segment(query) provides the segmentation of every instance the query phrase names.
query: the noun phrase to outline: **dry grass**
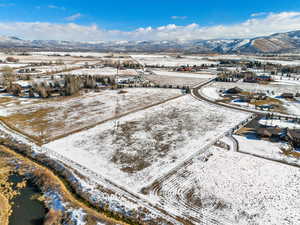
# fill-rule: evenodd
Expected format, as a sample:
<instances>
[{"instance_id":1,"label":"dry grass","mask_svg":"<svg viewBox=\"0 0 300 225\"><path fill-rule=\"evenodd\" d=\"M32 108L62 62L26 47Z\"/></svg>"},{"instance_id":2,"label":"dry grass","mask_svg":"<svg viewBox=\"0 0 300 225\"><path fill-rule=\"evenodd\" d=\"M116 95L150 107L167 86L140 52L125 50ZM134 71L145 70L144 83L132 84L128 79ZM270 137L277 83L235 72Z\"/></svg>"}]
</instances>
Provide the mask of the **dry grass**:
<instances>
[{"instance_id":1,"label":"dry grass","mask_svg":"<svg viewBox=\"0 0 300 225\"><path fill-rule=\"evenodd\" d=\"M299 152L293 151L295 152L292 152L289 154L296 158L300 158L300 152Z\"/></svg>"},{"instance_id":2,"label":"dry grass","mask_svg":"<svg viewBox=\"0 0 300 225\"><path fill-rule=\"evenodd\" d=\"M26 129L30 129L40 135L28 134L26 135L39 142L44 140L46 137L50 126L53 126L59 129L59 128L63 128L63 123L60 121L50 123L49 119L47 119L50 113L55 111L55 107L51 107L47 108L44 108L33 111L29 113L17 113L10 116L4 117L0 117L1 120L14 129L22 133L24 128Z\"/></svg>"},{"instance_id":3,"label":"dry grass","mask_svg":"<svg viewBox=\"0 0 300 225\"><path fill-rule=\"evenodd\" d=\"M17 196L17 192L13 190L12 185L13 184L8 181L9 174L10 176L11 168L7 165L6 160L6 155L4 154L0 159L0 225L8 225L9 223L9 217L11 214L11 206L9 202L16 194Z\"/></svg>"},{"instance_id":4,"label":"dry grass","mask_svg":"<svg viewBox=\"0 0 300 225\"><path fill-rule=\"evenodd\" d=\"M264 100L256 100L255 102L251 103L249 103L257 106L266 105L270 104L281 105L283 104L282 101L279 100L274 98L268 98Z\"/></svg>"},{"instance_id":5,"label":"dry grass","mask_svg":"<svg viewBox=\"0 0 300 225\"><path fill-rule=\"evenodd\" d=\"M1 97L0 100L0 104L11 102L13 99L8 97Z\"/></svg>"},{"instance_id":6,"label":"dry grass","mask_svg":"<svg viewBox=\"0 0 300 225\"><path fill-rule=\"evenodd\" d=\"M113 143L119 146L113 154L111 161L120 166L122 171L128 173L135 173L144 169L152 165L155 160L163 158L170 152L179 146L182 145L188 136L193 136L196 129L198 127L191 115L184 110L173 108L170 110L162 111L159 113L159 117L155 114L148 114L141 120L129 121L119 124L117 128L108 133L113 137ZM141 134L146 135L146 139L138 137ZM99 135L99 139L104 138L103 135ZM155 129L156 127L160 127L160 129ZM169 131L171 126L172 132ZM191 109L196 111L196 108Z\"/></svg>"},{"instance_id":7,"label":"dry grass","mask_svg":"<svg viewBox=\"0 0 300 225\"><path fill-rule=\"evenodd\" d=\"M8 225L9 223L9 218L11 209L9 208L11 208L9 203L7 199L0 193L0 225Z\"/></svg>"},{"instance_id":8,"label":"dry grass","mask_svg":"<svg viewBox=\"0 0 300 225\"><path fill-rule=\"evenodd\" d=\"M247 128L243 127L237 131L236 132L237 135L243 135L253 131L255 130L251 128Z\"/></svg>"}]
</instances>

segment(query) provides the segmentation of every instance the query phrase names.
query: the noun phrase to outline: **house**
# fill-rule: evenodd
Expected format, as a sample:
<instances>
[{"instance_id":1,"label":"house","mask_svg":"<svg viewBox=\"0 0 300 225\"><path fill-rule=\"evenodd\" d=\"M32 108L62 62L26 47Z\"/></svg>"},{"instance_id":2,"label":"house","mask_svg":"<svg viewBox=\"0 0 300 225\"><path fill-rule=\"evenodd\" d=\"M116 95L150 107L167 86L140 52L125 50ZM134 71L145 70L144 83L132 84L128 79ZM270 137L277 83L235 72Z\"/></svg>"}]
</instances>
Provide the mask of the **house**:
<instances>
[{"instance_id":1,"label":"house","mask_svg":"<svg viewBox=\"0 0 300 225\"><path fill-rule=\"evenodd\" d=\"M287 131L287 140L295 147L300 147L300 129L296 129L290 130L289 128Z\"/></svg>"},{"instance_id":2,"label":"house","mask_svg":"<svg viewBox=\"0 0 300 225\"><path fill-rule=\"evenodd\" d=\"M280 137L281 131L281 129L279 128L258 128L256 131L257 134L261 137L273 138L277 138Z\"/></svg>"},{"instance_id":3,"label":"house","mask_svg":"<svg viewBox=\"0 0 300 225\"><path fill-rule=\"evenodd\" d=\"M240 99L241 101L250 103L251 99L252 99L251 96L247 95L243 95L239 97L241 98Z\"/></svg>"},{"instance_id":4,"label":"house","mask_svg":"<svg viewBox=\"0 0 300 225\"><path fill-rule=\"evenodd\" d=\"M293 99L294 98L294 94L292 93L284 93L280 95L282 96L280 97L288 99Z\"/></svg>"},{"instance_id":5,"label":"house","mask_svg":"<svg viewBox=\"0 0 300 225\"><path fill-rule=\"evenodd\" d=\"M257 81L258 80L254 77L247 77L243 79L243 82L252 83L256 83Z\"/></svg>"},{"instance_id":6,"label":"house","mask_svg":"<svg viewBox=\"0 0 300 225\"><path fill-rule=\"evenodd\" d=\"M259 75L261 76L257 76L256 79L258 81L272 81L272 80L271 76L267 75Z\"/></svg>"},{"instance_id":7,"label":"house","mask_svg":"<svg viewBox=\"0 0 300 225\"><path fill-rule=\"evenodd\" d=\"M266 93L256 93L253 95L253 99L258 100L263 100L267 99L267 97Z\"/></svg>"},{"instance_id":8,"label":"house","mask_svg":"<svg viewBox=\"0 0 300 225\"><path fill-rule=\"evenodd\" d=\"M235 88L228 89L226 92L226 93L231 94L238 94L242 92L243 90L242 89L238 87L233 87Z\"/></svg>"},{"instance_id":9,"label":"house","mask_svg":"<svg viewBox=\"0 0 300 225\"><path fill-rule=\"evenodd\" d=\"M273 105L265 104L263 105L256 106L261 110L269 110L273 109Z\"/></svg>"}]
</instances>

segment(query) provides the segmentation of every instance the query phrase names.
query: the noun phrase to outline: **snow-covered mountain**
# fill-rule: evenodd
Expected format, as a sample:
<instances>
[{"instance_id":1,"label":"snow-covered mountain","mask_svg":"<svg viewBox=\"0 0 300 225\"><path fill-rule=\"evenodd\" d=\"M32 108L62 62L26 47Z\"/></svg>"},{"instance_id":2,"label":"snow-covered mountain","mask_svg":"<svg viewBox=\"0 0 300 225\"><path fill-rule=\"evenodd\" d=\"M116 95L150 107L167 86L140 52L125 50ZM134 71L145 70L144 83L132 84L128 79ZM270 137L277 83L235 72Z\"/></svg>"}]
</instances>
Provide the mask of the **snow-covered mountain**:
<instances>
[{"instance_id":1,"label":"snow-covered mountain","mask_svg":"<svg viewBox=\"0 0 300 225\"><path fill-rule=\"evenodd\" d=\"M267 53L290 52L300 52L300 31L293 31L291 32L274 34L269 36L250 39L223 39L207 40L177 41L113 41L79 42L67 41L45 40L32 40L34 41L23 40L16 37L0 37L0 48L36 48L41 49L84 50L112 51L152 52L176 52L201 53Z\"/></svg>"}]
</instances>

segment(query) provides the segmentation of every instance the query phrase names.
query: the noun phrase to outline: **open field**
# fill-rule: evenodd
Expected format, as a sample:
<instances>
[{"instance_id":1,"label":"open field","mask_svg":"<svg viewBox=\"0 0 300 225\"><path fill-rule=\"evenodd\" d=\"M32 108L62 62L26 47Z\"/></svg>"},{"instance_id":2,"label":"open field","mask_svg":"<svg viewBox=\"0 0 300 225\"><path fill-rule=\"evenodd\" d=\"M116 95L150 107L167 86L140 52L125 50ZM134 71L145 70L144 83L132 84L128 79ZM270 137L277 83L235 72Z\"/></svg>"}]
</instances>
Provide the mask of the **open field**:
<instances>
[{"instance_id":1,"label":"open field","mask_svg":"<svg viewBox=\"0 0 300 225\"><path fill-rule=\"evenodd\" d=\"M51 159L59 164L56 169L70 172L67 179L84 199L111 212L115 212L155 225L177 224L192 225L198 224L209 225L271 225L275 224L294 225L300 221L300 173L295 166L300 165L299 159L282 154L283 142L272 142L246 136L253 130L246 128L242 130L245 136L231 135L232 129L242 125L251 114L211 102L206 102L202 96L194 95L196 88L191 91L192 95L183 95L183 91L178 89L138 88L112 89L120 86L127 78L139 87L154 84L193 87L216 77L218 73L240 73L253 70L258 75L267 75L272 73L263 67L255 67L242 70L242 64L247 68L247 63L219 63L221 59L233 59L268 60L267 57L228 55L190 55L176 56L176 54L119 54L84 52L35 52L28 56L12 54L19 62L11 65L27 65L32 62L61 61L62 65L56 64L35 67L37 76L32 76L31 80L24 80L17 77L14 83L22 86L23 94L31 91L27 84L34 82L50 86L50 80L60 80L65 86L53 91L55 97L67 89L64 75L89 75L118 76L112 88L102 85L94 90L86 85L75 94L69 97L33 98L11 96L14 92L8 89L7 93L0 93L0 123L1 137L23 147L36 160ZM269 98L249 103L243 102L238 95L228 95L227 103L255 109L255 105L278 104L282 113L300 115L300 98L288 100L279 96L287 91L295 94L299 92L300 83L295 72L293 78L276 76L274 82L262 84L238 82L213 82L200 89L202 95L212 100L225 102L223 92L227 89L238 86L243 89L243 93L254 92L265 92ZM250 122L258 126L271 124L283 127L298 128L299 124L283 121L258 119ZM173 72L174 68L161 68L204 64L213 64L218 66L206 68L197 68L197 72ZM123 69L132 65L123 66L117 72L118 61L140 62L143 66L152 65L141 69ZM82 212L78 212L78 221L82 221ZM8 55L0 54L0 59L5 59ZM97 66L84 67L86 63ZM79 77L67 77L75 80ZM52 72L54 77L48 75Z\"/></svg>"},{"instance_id":2,"label":"open field","mask_svg":"<svg viewBox=\"0 0 300 225\"><path fill-rule=\"evenodd\" d=\"M6 67L14 68L18 68L23 67L28 65L29 64L15 63L0 63L0 70Z\"/></svg>"},{"instance_id":3,"label":"open field","mask_svg":"<svg viewBox=\"0 0 300 225\"><path fill-rule=\"evenodd\" d=\"M163 70L153 70L154 74L146 75L145 78L146 79L154 83L162 85L172 85L177 86L175 85L184 86L193 86L200 83L204 82L215 77L214 75L208 73L202 74L204 73L191 73L175 72L171 72Z\"/></svg>"},{"instance_id":4,"label":"open field","mask_svg":"<svg viewBox=\"0 0 300 225\"><path fill-rule=\"evenodd\" d=\"M210 65L211 64L218 64L217 62L204 59L201 57L191 57L193 56L188 57L182 56L182 58L176 58L176 56L166 55L148 55L144 54L146 55L131 55L132 57L140 63L144 65L153 66L159 65L160 66L173 67L185 65L192 65L190 66L196 65L200 66L204 64Z\"/></svg>"},{"instance_id":5,"label":"open field","mask_svg":"<svg viewBox=\"0 0 300 225\"><path fill-rule=\"evenodd\" d=\"M117 75L121 76L125 75L126 76L134 76L138 75L138 74L137 70L131 69L119 70L118 72L117 68L109 67L103 67L105 68L87 69L80 69L68 72L60 73L62 74L81 75L98 75L109 76L113 76Z\"/></svg>"},{"instance_id":6,"label":"open field","mask_svg":"<svg viewBox=\"0 0 300 225\"><path fill-rule=\"evenodd\" d=\"M56 72L60 72L61 71L75 69L79 67L78 65L71 65L67 64L65 65L59 65L45 66L41 66L33 67L36 69L37 73L47 73L52 72L52 73Z\"/></svg>"},{"instance_id":7,"label":"open field","mask_svg":"<svg viewBox=\"0 0 300 225\"><path fill-rule=\"evenodd\" d=\"M207 153L195 158L191 164L180 170L159 186L160 187L152 192L150 197L154 202L175 215L182 216L187 220L195 224L216 224L220 225L227 224L237 224L241 225L256 224L265 224L263 225L280 224L284 225L293 224L297 224L300 219L299 211L300 203L299 199L300 195L300 173L299 169L269 161L214 147L211 147Z\"/></svg>"},{"instance_id":8,"label":"open field","mask_svg":"<svg viewBox=\"0 0 300 225\"><path fill-rule=\"evenodd\" d=\"M186 72L178 72L162 70L154 69L156 70L152 70L155 74L165 76L169 76L171 80L173 77L190 78L208 79L211 79L217 77L207 72L200 72L196 73Z\"/></svg>"},{"instance_id":9,"label":"open field","mask_svg":"<svg viewBox=\"0 0 300 225\"><path fill-rule=\"evenodd\" d=\"M204 145L214 142L217 136L221 135L229 130L243 120L247 118L250 114L242 113L231 114L225 109L221 109L197 100L188 95L180 98L152 108L123 117L118 120L107 122L91 129L74 134L47 144L45 146L104 176L131 190L139 191L144 187L150 184L158 177L165 173L198 151L202 151Z\"/></svg>"},{"instance_id":10,"label":"open field","mask_svg":"<svg viewBox=\"0 0 300 225\"><path fill-rule=\"evenodd\" d=\"M144 77L146 78L145 79L150 81L156 84L163 85L170 85L175 86L179 85L180 86L193 86L200 83L207 81L207 79L195 78L190 78L178 77L174 76L170 78L169 76L157 75L148 75Z\"/></svg>"},{"instance_id":11,"label":"open field","mask_svg":"<svg viewBox=\"0 0 300 225\"><path fill-rule=\"evenodd\" d=\"M181 95L180 90L170 89L147 89L138 88L134 89L125 89L122 93L117 90L107 90L99 93L91 92L77 96L70 97L49 99L42 101L36 101L26 98L12 98L6 97L2 98L4 103L0 104L0 113L1 119L11 126L34 138L43 140L52 139L58 136L65 135L71 132L91 126L107 119L127 113L131 111L141 109L150 105L159 103L168 99Z\"/></svg>"},{"instance_id":12,"label":"open field","mask_svg":"<svg viewBox=\"0 0 300 225\"><path fill-rule=\"evenodd\" d=\"M63 56L65 57L56 56L38 55L30 55L26 56L22 55L10 55L0 54L0 60L4 60L8 57L13 57L18 59L20 61L17 63L21 64L38 63L43 62L47 62L51 61L54 62L60 60L62 60L67 63L70 63L76 60L80 60L81 59L77 57ZM82 60L88 60L86 58Z\"/></svg>"}]
</instances>

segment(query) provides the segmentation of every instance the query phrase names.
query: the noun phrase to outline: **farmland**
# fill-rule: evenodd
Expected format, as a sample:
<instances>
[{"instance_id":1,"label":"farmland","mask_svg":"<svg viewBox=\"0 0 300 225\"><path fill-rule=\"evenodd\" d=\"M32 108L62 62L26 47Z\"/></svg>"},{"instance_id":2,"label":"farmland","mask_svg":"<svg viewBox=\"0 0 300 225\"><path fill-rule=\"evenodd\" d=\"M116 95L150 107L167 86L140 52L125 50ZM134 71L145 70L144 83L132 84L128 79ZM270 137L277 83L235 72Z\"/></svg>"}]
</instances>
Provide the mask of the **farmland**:
<instances>
[{"instance_id":1,"label":"farmland","mask_svg":"<svg viewBox=\"0 0 300 225\"><path fill-rule=\"evenodd\" d=\"M297 139L288 135L288 131L299 129L299 79L296 72L285 74L286 70L297 69L280 67L281 59L274 65L261 65L267 58L254 56L162 54L75 52L31 52L27 55L1 54L4 67L0 75L0 141L7 147L17 151L57 173L81 200L85 207L99 210L109 217L133 224L163 225L170 224L194 225L199 224L297 224L300 209L299 166ZM75 209L72 218L83 224L88 224L90 214L85 216L82 209ZM249 76L254 79L260 76L271 77L268 81L253 80L251 84L244 80ZM280 105L275 111L262 110L259 106L269 106ZM19 62L6 62L7 57L11 57ZM283 98L283 93L293 97Z\"/></svg>"},{"instance_id":2,"label":"farmland","mask_svg":"<svg viewBox=\"0 0 300 225\"><path fill-rule=\"evenodd\" d=\"M165 67L171 66L171 67L183 65L188 65L186 64L193 65L212 64L218 64L214 61L212 61L198 57L183 57L179 58L173 55L131 55L133 58L142 64L144 64L148 66L157 66L155 65L163 66L167 66Z\"/></svg>"},{"instance_id":3,"label":"farmland","mask_svg":"<svg viewBox=\"0 0 300 225\"><path fill-rule=\"evenodd\" d=\"M105 123L89 130L78 133L58 140L45 145L45 147L49 148L67 157L72 157L72 159L98 173L117 181L124 186L133 190L140 191L145 184L150 184L158 176L176 166L179 162L201 150L201 147L215 141L216 136L221 135L237 124L249 115L243 113L234 115L230 115L224 110L217 109L212 106L199 102L188 95L153 108L126 116L118 120Z\"/></svg>"},{"instance_id":4,"label":"farmland","mask_svg":"<svg viewBox=\"0 0 300 225\"><path fill-rule=\"evenodd\" d=\"M216 224L271 224L275 223L286 224L290 223L286 221L294 221L299 220L298 208L300 203L299 200L299 173L298 169L253 157L234 152L228 152L216 147L211 147L207 153L194 159L192 163L179 171L168 179L151 193L158 203L176 215L183 215L187 220L195 223Z\"/></svg>"},{"instance_id":5,"label":"farmland","mask_svg":"<svg viewBox=\"0 0 300 225\"><path fill-rule=\"evenodd\" d=\"M158 103L177 96L181 95L181 92L177 90L164 91L163 89L129 89L122 92L118 91L105 91L98 93L83 93L78 96L54 99L50 99L44 102L25 99L17 102L11 98L2 98L3 102L0 111L1 118L8 124L39 140L42 139L42 141L55 138L62 135L66 135L76 130L83 129L111 118Z\"/></svg>"}]
</instances>

